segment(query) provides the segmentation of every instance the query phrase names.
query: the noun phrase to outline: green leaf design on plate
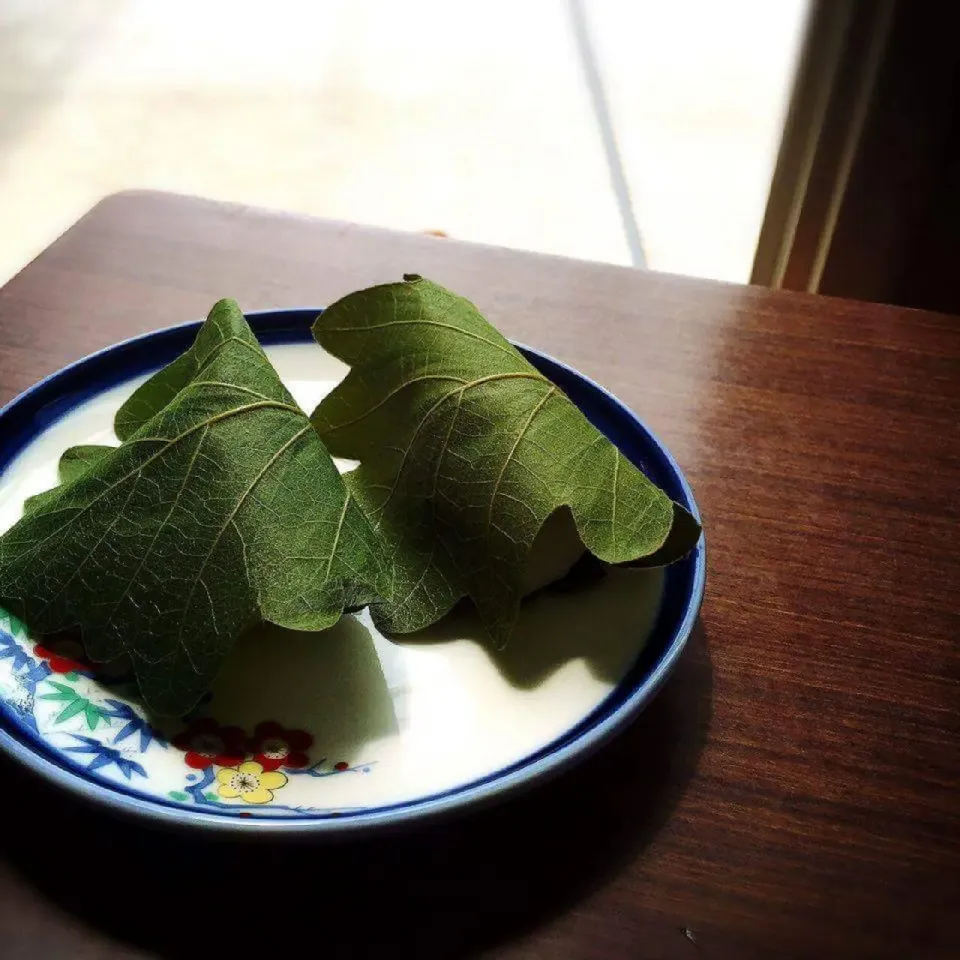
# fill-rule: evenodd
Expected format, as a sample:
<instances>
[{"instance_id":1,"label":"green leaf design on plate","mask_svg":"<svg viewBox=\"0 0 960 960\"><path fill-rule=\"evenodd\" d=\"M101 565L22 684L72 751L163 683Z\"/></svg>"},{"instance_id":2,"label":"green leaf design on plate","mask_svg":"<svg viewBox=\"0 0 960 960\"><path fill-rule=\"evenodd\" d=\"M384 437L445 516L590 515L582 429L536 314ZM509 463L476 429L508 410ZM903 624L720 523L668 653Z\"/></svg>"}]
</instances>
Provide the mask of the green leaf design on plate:
<instances>
[{"instance_id":1,"label":"green leaf design on plate","mask_svg":"<svg viewBox=\"0 0 960 960\"><path fill-rule=\"evenodd\" d=\"M88 703L84 710L84 715L87 725L90 730L95 730L101 721L109 722L100 709L92 703Z\"/></svg>"},{"instance_id":2,"label":"green leaf design on plate","mask_svg":"<svg viewBox=\"0 0 960 960\"><path fill-rule=\"evenodd\" d=\"M306 417L285 389L233 300L216 304L189 351L140 387L117 414L118 448L72 450L61 463L62 485L42 496L0 540L0 598L37 633L80 625L90 658L103 662L129 655L145 701L157 714L180 715L194 705L210 684L242 629L261 618L295 629L320 630L337 622L345 606L357 606L389 594L389 577L376 536Z\"/></svg>"},{"instance_id":3,"label":"green leaf design on plate","mask_svg":"<svg viewBox=\"0 0 960 960\"><path fill-rule=\"evenodd\" d=\"M26 633L26 627L14 614L4 609L0 608L0 629L4 629L17 639L23 638Z\"/></svg>"},{"instance_id":4,"label":"green leaf design on plate","mask_svg":"<svg viewBox=\"0 0 960 960\"><path fill-rule=\"evenodd\" d=\"M56 723L63 723L70 719L74 716L86 710L89 703L86 699L78 695L78 696L66 705L56 718Z\"/></svg>"},{"instance_id":5,"label":"green leaf design on plate","mask_svg":"<svg viewBox=\"0 0 960 960\"><path fill-rule=\"evenodd\" d=\"M45 682L54 688L55 692L41 695L37 699L64 703L63 707L55 718L55 723L63 723L82 713L88 729L95 730L101 722L109 723L109 718L104 714L103 710L70 686L49 679Z\"/></svg>"},{"instance_id":6,"label":"green leaf design on plate","mask_svg":"<svg viewBox=\"0 0 960 960\"><path fill-rule=\"evenodd\" d=\"M352 366L347 378L317 407L312 419L331 454L361 461L347 481L391 549L396 566L395 601L373 608L379 624L396 632L414 631L436 621L463 596L471 597L494 640L505 642L516 619L530 547L547 519L562 507L569 507L582 542L595 556L610 563L668 563L686 554L699 539L700 525L635 467L466 300L425 279L409 277L402 283L385 285L351 294L330 306L315 323L314 336L326 350Z\"/></svg>"},{"instance_id":7,"label":"green leaf design on plate","mask_svg":"<svg viewBox=\"0 0 960 960\"><path fill-rule=\"evenodd\" d=\"M60 700L71 700L78 695L74 688L62 683L47 679L46 683L56 689L57 693L46 694L42 695L39 699Z\"/></svg>"}]
</instances>

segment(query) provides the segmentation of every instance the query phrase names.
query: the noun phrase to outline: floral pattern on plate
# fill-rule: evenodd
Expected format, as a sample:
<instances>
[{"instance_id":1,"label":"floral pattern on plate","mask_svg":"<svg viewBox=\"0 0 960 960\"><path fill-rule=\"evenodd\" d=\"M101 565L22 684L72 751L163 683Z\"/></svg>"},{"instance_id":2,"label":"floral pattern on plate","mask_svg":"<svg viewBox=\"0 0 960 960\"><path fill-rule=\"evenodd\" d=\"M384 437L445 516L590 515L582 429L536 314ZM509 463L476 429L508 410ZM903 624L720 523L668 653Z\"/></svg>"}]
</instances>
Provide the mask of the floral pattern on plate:
<instances>
[{"instance_id":1,"label":"floral pattern on plate","mask_svg":"<svg viewBox=\"0 0 960 960\"><path fill-rule=\"evenodd\" d=\"M74 637L52 637L36 643L17 618L0 608L0 696L7 715L67 765L82 769L87 776L128 784L135 792L177 804L204 805L210 812L246 816L251 812L291 815L335 815L346 810L284 803L283 792L296 776L323 777L371 773L373 763L352 764L314 755L315 735L308 730L286 727L272 717L262 720L249 731L204 714L205 703L181 721L152 722L136 699L136 688L123 664L94 665L87 657L81 643Z\"/></svg>"}]
</instances>

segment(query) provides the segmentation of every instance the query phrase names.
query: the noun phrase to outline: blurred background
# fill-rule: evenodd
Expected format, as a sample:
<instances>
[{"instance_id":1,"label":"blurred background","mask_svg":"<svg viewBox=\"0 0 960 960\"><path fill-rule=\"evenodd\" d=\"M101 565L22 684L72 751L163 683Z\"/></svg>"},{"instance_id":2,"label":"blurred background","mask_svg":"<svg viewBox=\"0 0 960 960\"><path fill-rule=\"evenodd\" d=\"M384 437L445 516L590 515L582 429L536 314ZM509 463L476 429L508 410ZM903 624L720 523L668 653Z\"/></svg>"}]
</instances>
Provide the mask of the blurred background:
<instances>
[{"instance_id":1,"label":"blurred background","mask_svg":"<svg viewBox=\"0 0 960 960\"><path fill-rule=\"evenodd\" d=\"M456 238L733 281L749 280L808 12L806 0L492 0L474 4L441 0L162 0L0 0L0 283L4 282L104 195L128 188L160 188L407 230L441 230Z\"/></svg>"},{"instance_id":2,"label":"blurred background","mask_svg":"<svg viewBox=\"0 0 960 960\"><path fill-rule=\"evenodd\" d=\"M917 0L353 0L0 0L0 285L106 194L130 188L156 188L399 229L441 231L460 239L697 276L960 312L960 290L954 282L960 246L960 4Z\"/></svg>"}]
</instances>

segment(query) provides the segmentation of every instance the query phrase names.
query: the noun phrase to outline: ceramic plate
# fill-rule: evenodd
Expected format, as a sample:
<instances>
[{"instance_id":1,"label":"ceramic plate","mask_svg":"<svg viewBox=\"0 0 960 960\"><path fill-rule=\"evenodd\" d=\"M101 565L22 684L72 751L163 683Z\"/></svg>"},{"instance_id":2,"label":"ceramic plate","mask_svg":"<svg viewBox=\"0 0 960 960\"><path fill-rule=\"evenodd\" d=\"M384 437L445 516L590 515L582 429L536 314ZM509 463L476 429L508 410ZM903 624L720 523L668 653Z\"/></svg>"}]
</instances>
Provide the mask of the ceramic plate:
<instances>
[{"instance_id":1,"label":"ceramic plate","mask_svg":"<svg viewBox=\"0 0 960 960\"><path fill-rule=\"evenodd\" d=\"M340 833L394 825L489 800L551 774L594 749L641 710L670 672L693 626L704 588L703 544L689 558L665 570L613 572L573 591L547 590L524 602L517 631L505 651L491 650L470 615L454 615L428 631L398 640L379 635L366 612L347 617L321 637L265 627L242 639L207 700L181 721L159 721L144 712L124 665L93 666L75 639L39 644L15 618L0 610L0 747L56 784L119 811L179 826L260 833ZM195 322L128 341L74 364L37 385L0 412L0 531L17 521L26 497L55 485L57 459L68 445L116 442L111 423L116 409L144 378L187 348L200 325ZM596 425L673 498L697 514L691 492L674 460L634 415L594 383L536 351L522 348L533 364L560 386ZM315 345L308 329L318 309L256 313L248 317L289 390L307 412L343 377L347 368Z\"/></svg>"}]
</instances>

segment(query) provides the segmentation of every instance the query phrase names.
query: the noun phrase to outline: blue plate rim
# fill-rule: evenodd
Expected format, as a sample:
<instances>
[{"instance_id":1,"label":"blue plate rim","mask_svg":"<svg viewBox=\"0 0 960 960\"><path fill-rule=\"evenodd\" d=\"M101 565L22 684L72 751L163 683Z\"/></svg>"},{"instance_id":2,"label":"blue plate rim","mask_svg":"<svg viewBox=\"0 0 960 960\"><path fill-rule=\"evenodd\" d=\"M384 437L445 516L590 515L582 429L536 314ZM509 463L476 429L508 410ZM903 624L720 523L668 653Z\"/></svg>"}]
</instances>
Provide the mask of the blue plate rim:
<instances>
[{"instance_id":1,"label":"blue plate rim","mask_svg":"<svg viewBox=\"0 0 960 960\"><path fill-rule=\"evenodd\" d=\"M691 566L690 586L682 605L681 618L663 652L630 694L607 715L597 718L620 685L578 725L538 751L505 768L437 794L385 806L313 816L228 816L172 804L124 789L121 785L83 775L82 768L66 767L46 755L38 745L25 743L7 728L13 721L5 709L0 715L0 749L51 784L111 812L178 829L198 829L251 838L312 835L333 837L387 830L476 808L554 777L589 756L630 724L654 698L675 667L697 621L704 594L707 573L704 537L683 563ZM32 439L67 412L91 396L165 365L173 357L132 369L130 358L119 364L122 376L96 378L97 389L81 397L59 390L87 368L112 358L123 359L152 343L174 341L194 335L203 321L195 320L130 337L88 355L41 379L0 409L0 425L51 392L57 399L38 408L49 415L30 431L21 431L12 442L5 438L0 445L0 475ZM610 391L568 365L524 344L514 343L530 361L552 379L570 380L602 400L619 422L620 427L642 438L656 457L660 472L668 472L675 498L699 520L700 514L693 491L672 454L647 425ZM310 342L309 327L323 308L300 307L246 312L247 318L264 345ZM61 404L62 396L74 397L73 403Z\"/></svg>"}]
</instances>

